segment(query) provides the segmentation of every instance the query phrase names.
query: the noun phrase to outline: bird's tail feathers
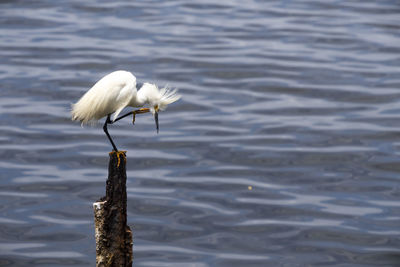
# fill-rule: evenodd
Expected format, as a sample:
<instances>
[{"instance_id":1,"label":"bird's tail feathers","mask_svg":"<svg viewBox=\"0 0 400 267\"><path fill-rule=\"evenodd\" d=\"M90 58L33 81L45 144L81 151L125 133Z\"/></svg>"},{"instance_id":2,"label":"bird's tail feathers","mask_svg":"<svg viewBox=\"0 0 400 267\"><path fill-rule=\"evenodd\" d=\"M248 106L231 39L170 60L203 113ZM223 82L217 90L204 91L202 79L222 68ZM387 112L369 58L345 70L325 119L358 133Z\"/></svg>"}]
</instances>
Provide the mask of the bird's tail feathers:
<instances>
[{"instance_id":1,"label":"bird's tail feathers","mask_svg":"<svg viewBox=\"0 0 400 267\"><path fill-rule=\"evenodd\" d=\"M79 104L79 102L75 104L71 104L71 117L73 121L80 121L81 123L81 127L82 127L86 124L92 126L96 124L97 124L97 120L94 119L90 120L88 115L84 112Z\"/></svg>"}]
</instances>

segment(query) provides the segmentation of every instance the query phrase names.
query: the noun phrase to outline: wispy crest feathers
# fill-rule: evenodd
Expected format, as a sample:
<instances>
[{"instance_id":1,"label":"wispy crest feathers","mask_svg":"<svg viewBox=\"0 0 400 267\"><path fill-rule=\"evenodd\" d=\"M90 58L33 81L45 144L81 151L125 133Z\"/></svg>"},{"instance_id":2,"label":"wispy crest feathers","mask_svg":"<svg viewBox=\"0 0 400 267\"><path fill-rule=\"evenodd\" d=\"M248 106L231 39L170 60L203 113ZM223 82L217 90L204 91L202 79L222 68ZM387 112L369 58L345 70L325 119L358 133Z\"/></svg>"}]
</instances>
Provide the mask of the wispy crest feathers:
<instances>
[{"instance_id":1,"label":"wispy crest feathers","mask_svg":"<svg viewBox=\"0 0 400 267\"><path fill-rule=\"evenodd\" d=\"M176 89L171 89L167 86L165 87L160 89L160 93L161 97L159 105L159 109L161 110L165 110L169 104L173 103L177 101L181 98L181 95L177 94L178 90L175 88Z\"/></svg>"}]
</instances>

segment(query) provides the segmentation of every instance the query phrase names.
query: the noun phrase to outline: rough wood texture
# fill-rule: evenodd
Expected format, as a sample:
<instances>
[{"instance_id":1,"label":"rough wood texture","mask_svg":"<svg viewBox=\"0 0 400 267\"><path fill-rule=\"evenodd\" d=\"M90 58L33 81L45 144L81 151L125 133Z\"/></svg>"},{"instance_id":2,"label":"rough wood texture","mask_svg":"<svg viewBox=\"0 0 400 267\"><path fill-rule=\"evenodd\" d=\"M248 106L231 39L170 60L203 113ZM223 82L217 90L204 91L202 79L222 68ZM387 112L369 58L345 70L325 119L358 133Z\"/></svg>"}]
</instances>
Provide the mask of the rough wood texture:
<instances>
[{"instance_id":1,"label":"rough wood texture","mask_svg":"<svg viewBox=\"0 0 400 267\"><path fill-rule=\"evenodd\" d=\"M127 214L126 210L127 204L126 181L126 158L125 151L110 152L109 169L109 174L106 185L106 196L102 198L93 204L94 209L95 223L96 255L96 267L112 267L117 266L119 267L132 266L132 233L127 223Z\"/></svg>"}]
</instances>

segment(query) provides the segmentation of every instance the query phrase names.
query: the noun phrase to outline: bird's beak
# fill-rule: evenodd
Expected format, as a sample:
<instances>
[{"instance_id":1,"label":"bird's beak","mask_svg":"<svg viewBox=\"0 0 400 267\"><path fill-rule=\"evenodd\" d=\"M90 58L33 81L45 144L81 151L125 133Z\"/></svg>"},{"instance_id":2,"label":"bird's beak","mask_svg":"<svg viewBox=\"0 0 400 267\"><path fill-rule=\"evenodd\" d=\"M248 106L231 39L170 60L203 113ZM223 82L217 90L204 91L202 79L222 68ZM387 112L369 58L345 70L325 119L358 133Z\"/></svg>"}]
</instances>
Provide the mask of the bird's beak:
<instances>
[{"instance_id":1,"label":"bird's beak","mask_svg":"<svg viewBox=\"0 0 400 267\"><path fill-rule=\"evenodd\" d=\"M158 116L158 112L156 111L154 116L156 125L157 133L158 135L159 131L159 127Z\"/></svg>"}]
</instances>

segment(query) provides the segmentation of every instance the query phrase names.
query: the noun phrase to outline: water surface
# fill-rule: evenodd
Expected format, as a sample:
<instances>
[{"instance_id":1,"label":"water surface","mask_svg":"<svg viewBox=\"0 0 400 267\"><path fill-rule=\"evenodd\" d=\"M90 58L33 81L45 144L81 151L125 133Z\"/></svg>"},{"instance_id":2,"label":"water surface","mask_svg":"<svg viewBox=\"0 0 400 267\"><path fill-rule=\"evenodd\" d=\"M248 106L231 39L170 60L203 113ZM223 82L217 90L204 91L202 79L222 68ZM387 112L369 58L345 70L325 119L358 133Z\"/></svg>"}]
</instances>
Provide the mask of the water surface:
<instances>
[{"instance_id":1,"label":"water surface","mask_svg":"<svg viewBox=\"0 0 400 267\"><path fill-rule=\"evenodd\" d=\"M183 98L160 114L160 135L156 133L151 115L138 116L134 127L128 119L109 127L118 147L128 151L128 218L134 234L134 266L398 266L400 262L400 203L399 168L400 134L400 7L397 1L226 1L84 1L18 1L0 1L0 266L95 266L95 250L92 203L104 194L110 146L101 128L102 122L95 126L82 128L69 118L69 107L102 76L117 69L131 70L141 82L148 81L179 88Z\"/></svg>"}]
</instances>

